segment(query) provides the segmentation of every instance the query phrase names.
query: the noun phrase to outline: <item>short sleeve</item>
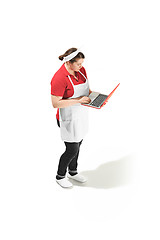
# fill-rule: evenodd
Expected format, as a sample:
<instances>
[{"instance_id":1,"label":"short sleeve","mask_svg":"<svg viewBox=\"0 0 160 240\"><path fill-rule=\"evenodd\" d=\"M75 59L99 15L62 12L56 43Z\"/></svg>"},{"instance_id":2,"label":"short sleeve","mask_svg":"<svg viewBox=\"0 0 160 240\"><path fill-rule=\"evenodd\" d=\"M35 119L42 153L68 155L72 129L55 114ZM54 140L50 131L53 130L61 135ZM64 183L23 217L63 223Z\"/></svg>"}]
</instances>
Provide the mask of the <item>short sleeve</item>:
<instances>
[{"instance_id":1,"label":"short sleeve","mask_svg":"<svg viewBox=\"0 0 160 240\"><path fill-rule=\"evenodd\" d=\"M66 82L65 78L59 77L56 75L54 75L51 81L51 95L60 96L64 97L63 96L66 89Z\"/></svg>"}]
</instances>

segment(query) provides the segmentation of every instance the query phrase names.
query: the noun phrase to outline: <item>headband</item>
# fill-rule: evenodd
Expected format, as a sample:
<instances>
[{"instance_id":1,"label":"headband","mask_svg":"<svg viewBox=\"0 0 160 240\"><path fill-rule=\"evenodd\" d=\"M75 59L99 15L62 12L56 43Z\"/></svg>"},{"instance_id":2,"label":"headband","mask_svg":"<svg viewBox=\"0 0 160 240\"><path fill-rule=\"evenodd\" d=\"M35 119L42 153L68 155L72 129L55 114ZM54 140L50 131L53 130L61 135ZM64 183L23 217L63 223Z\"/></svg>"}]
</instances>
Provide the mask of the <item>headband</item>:
<instances>
[{"instance_id":1,"label":"headband","mask_svg":"<svg viewBox=\"0 0 160 240\"><path fill-rule=\"evenodd\" d=\"M74 58L80 51L80 49L77 49L77 50L67 56L63 58L63 61L66 62Z\"/></svg>"}]
</instances>

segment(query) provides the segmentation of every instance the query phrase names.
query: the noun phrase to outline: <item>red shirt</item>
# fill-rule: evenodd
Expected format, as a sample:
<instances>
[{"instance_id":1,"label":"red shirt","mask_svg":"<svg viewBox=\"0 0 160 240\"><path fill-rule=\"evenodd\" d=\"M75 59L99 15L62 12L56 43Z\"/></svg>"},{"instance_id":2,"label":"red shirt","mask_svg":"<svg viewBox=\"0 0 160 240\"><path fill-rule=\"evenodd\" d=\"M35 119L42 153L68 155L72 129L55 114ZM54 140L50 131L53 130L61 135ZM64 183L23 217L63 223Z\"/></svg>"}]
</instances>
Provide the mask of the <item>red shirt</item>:
<instances>
[{"instance_id":1,"label":"red shirt","mask_svg":"<svg viewBox=\"0 0 160 240\"><path fill-rule=\"evenodd\" d=\"M78 77L78 82L74 77L74 76L69 73L66 68L64 64L60 67L60 68L54 75L51 81L51 95L60 96L64 99L66 99L72 97L74 93L74 90L72 85L68 77L69 74L74 85L79 85L77 84L85 83L86 79L83 77L81 73L77 72L75 72L77 79ZM80 70L85 76L87 79L87 75L84 67L83 66ZM56 117L59 121L59 109L57 109L57 112Z\"/></svg>"}]
</instances>

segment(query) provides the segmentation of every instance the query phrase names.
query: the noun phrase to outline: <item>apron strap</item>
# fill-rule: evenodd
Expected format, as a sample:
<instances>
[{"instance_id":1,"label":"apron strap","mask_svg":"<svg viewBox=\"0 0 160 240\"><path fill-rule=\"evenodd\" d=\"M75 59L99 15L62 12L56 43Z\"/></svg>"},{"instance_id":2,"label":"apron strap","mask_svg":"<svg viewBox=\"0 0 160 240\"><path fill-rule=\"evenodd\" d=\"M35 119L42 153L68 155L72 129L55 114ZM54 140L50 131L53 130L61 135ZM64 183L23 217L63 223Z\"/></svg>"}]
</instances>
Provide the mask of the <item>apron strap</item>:
<instances>
[{"instance_id":1,"label":"apron strap","mask_svg":"<svg viewBox=\"0 0 160 240\"><path fill-rule=\"evenodd\" d=\"M72 81L70 76L68 74L68 77L74 89L74 85Z\"/></svg>"},{"instance_id":2,"label":"apron strap","mask_svg":"<svg viewBox=\"0 0 160 240\"><path fill-rule=\"evenodd\" d=\"M83 77L87 80L86 76L81 72L79 71Z\"/></svg>"}]
</instances>

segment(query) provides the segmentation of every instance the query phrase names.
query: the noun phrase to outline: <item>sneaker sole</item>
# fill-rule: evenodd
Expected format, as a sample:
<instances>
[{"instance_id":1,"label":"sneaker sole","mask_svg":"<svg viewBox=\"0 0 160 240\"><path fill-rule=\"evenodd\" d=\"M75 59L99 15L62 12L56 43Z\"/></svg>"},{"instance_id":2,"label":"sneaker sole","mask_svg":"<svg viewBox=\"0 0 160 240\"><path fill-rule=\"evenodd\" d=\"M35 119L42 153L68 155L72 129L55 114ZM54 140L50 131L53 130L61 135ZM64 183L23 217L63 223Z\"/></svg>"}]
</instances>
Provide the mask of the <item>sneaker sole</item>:
<instances>
[{"instance_id":1,"label":"sneaker sole","mask_svg":"<svg viewBox=\"0 0 160 240\"><path fill-rule=\"evenodd\" d=\"M73 188L73 185L67 187L63 186L57 181L56 182L63 188Z\"/></svg>"},{"instance_id":2,"label":"sneaker sole","mask_svg":"<svg viewBox=\"0 0 160 240\"><path fill-rule=\"evenodd\" d=\"M75 179L69 176L66 176L69 178L80 183L84 183L88 181L87 180L81 181Z\"/></svg>"}]
</instances>

